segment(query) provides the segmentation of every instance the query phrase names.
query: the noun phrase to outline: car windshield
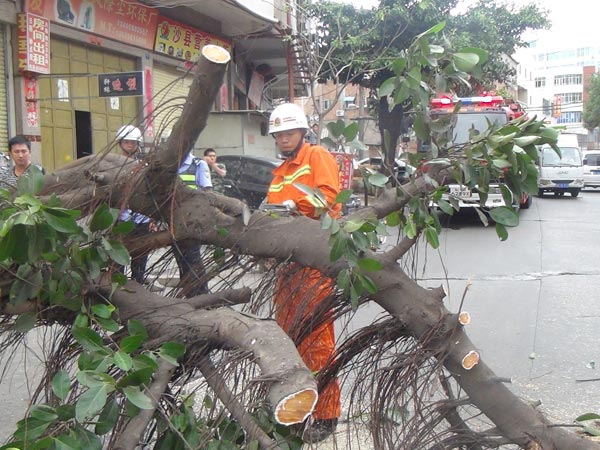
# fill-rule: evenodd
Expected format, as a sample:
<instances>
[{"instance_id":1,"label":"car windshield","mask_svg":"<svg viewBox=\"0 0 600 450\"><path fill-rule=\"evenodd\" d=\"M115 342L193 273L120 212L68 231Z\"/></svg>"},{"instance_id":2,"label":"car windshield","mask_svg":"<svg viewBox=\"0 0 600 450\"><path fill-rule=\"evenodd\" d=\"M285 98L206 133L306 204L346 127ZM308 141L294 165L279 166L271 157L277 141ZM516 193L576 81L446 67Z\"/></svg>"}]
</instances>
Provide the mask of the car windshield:
<instances>
[{"instance_id":1,"label":"car windshield","mask_svg":"<svg viewBox=\"0 0 600 450\"><path fill-rule=\"evenodd\" d=\"M595 153L591 154L589 154L585 155L586 163L586 165L591 166L600 166L600 153L597 154Z\"/></svg>"},{"instance_id":2,"label":"car windshield","mask_svg":"<svg viewBox=\"0 0 600 450\"><path fill-rule=\"evenodd\" d=\"M558 155L555 150L550 147L543 147L542 149L541 162L543 167L554 166L579 166L582 164L578 148L574 147L560 147L561 156Z\"/></svg>"},{"instance_id":3,"label":"car windshield","mask_svg":"<svg viewBox=\"0 0 600 450\"><path fill-rule=\"evenodd\" d=\"M463 144L470 140L470 131L473 129L480 133L484 132L490 127L498 128L508 122L504 112L495 112L483 113L479 112L477 113L462 113L456 114L456 122L451 129L452 137L451 141L455 144Z\"/></svg>"}]
</instances>

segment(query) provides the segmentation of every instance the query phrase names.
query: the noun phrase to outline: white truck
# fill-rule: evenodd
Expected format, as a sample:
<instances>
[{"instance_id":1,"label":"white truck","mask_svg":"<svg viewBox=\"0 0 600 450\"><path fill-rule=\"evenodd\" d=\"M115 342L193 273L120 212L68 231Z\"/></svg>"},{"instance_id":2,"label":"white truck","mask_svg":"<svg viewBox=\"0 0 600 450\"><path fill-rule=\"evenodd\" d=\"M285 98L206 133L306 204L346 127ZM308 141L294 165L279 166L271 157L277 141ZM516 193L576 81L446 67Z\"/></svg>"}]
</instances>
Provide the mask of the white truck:
<instances>
[{"instance_id":1,"label":"white truck","mask_svg":"<svg viewBox=\"0 0 600 450\"><path fill-rule=\"evenodd\" d=\"M582 156L576 134L561 133L558 138L557 145L560 150L560 156L550 145L544 145L539 147L538 185L538 196L541 197L547 192L552 192L556 196L563 196L567 191L572 197L577 197L584 185Z\"/></svg>"}]
</instances>

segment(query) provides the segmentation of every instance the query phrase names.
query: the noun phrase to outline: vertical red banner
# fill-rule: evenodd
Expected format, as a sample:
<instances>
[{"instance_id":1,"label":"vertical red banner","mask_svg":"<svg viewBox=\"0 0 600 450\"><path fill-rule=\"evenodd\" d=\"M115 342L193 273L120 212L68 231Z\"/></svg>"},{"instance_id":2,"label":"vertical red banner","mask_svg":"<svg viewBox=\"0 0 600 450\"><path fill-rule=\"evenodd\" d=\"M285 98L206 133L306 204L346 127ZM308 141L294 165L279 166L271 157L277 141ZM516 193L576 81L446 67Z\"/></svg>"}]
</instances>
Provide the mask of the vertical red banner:
<instances>
[{"instance_id":1,"label":"vertical red banner","mask_svg":"<svg viewBox=\"0 0 600 450\"><path fill-rule=\"evenodd\" d=\"M22 73L50 74L50 23L48 19L29 13L18 13L18 70Z\"/></svg>"},{"instance_id":2,"label":"vertical red banner","mask_svg":"<svg viewBox=\"0 0 600 450\"><path fill-rule=\"evenodd\" d=\"M149 67L144 70L144 100L145 128L145 135L149 138L155 137L154 128L154 115L153 98L152 75L152 71Z\"/></svg>"},{"instance_id":3,"label":"vertical red banner","mask_svg":"<svg viewBox=\"0 0 600 450\"><path fill-rule=\"evenodd\" d=\"M25 98L26 120L28 126L32 128L36 128L40 126L40 121L38 105L38 82L36 78L24 77Z\"/></svg>"},{"instance_id":4,"label":"vertical red banner","mask_svg":"<svg viewBox=\"0 0 600 450\"><path fill-rule=\"evenodd\" d=\"M340 187L343 189L352 189L353 167L353 156L349 154L338 152L331 152L335 158L339 166L340 170Z\"/></svg>"}]
</instances>

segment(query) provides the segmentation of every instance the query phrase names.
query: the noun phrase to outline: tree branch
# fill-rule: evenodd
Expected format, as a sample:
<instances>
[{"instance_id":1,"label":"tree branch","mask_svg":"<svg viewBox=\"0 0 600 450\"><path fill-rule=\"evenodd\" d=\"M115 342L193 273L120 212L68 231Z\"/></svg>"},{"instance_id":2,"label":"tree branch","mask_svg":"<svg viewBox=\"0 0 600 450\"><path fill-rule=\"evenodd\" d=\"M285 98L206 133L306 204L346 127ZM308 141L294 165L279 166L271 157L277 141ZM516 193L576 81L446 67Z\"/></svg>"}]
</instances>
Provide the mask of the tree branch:
<instances>
[{"instance_id":1,"label":"tree branch","mask_svg":"<svg viewBox=\"0 0 600 450\"><path fill-rule=\"evenodd\" d=\"M130 280L122 290L118 290L113 294L112 302L118 308L121 324L133 319L141 321L146 327L150 339L156 339L162 342L169 340L181 343L188 348L209 342L212 346L224 348L238 348L253 354L253 360L260 368L263 374L263 379L268 385L268 398L272 406L275 419L280 423L287 425L302 422L312 411L318 398L315 379L305 365L292 341L273 320L264 320L253 316L228 309L206 310L195 310L190 302L165 298L147 291L140 284ZM110 286L100 288L99 292L107 297L110 293Z\"/></svg>"},{"instance_id":2,"label":"tree branch","mask_svg":"<svg viewBox=\"0 0 600 450\"><path fill-rule=\"evenodd\" d=\"M115 449L120 450L133 450L138 447L145 430L152 419L159 402L161 396L166 389L176 367L161 359L158 359L158 368L154 376L152 383L145 389L150 399L153 408L140 410L139 414L132 418L119 435L115 444Z\"/></svg>"},{"instance_id":3,"label":"tree branch","mask_svg":"<svg viewBox=\"0 0 600 450\"><path fill-rule=\"evenodd\" d=\"M271 439L260 427L252 416L247 411L244 405L239 402L225 384L225 381L212 362L208 355L199 361L198 366L205 378L209 386L215 393L227 409L241 426L250 436L252 440L257 440L262 449L266 450L279 448L276 442Z\"/></svg>"}]
</instances>

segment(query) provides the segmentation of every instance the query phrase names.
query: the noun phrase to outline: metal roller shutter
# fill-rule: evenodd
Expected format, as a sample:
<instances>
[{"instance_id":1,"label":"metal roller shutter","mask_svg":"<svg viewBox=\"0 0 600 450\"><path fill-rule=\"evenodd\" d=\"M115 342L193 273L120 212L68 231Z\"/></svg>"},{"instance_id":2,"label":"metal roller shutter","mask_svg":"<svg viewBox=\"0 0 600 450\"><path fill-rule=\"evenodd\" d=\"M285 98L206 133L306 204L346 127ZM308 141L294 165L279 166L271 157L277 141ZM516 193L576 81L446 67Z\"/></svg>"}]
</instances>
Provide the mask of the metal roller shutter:
<instances>
[{"instance_id":1,"label":"metal roller shutter","mask_svg":"<svg viewBox=\"0 0 600 450\"><path fill-rule=\"evenodd\" d=\"M193 79L191 75L186 76L185 72L179 71L174 68L154 63L153 69L154 119L154 128L158 136L172 129L180 115L185 101L189 93L189 89Z\"/></svg>"}]
</instances>

